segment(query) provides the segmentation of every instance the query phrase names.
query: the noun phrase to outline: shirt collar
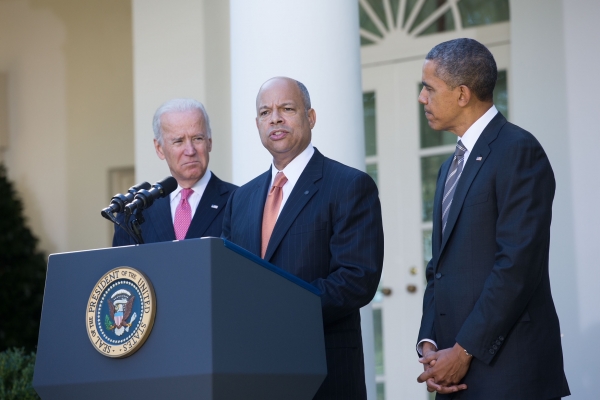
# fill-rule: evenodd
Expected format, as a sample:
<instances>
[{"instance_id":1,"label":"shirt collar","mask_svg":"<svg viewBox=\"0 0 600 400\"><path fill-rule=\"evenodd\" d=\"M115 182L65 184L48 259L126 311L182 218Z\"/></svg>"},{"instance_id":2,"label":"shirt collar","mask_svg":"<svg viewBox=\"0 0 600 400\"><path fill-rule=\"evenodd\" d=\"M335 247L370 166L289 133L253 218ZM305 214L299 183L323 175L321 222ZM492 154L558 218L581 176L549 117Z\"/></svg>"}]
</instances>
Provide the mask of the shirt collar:
<instances>
[{"instance_id":1,"label":"shirt collar","mask_svg":"<svg viewBox=\"0 0 600 400\"><path fill-rule=\"evenodd\" d=\"M463 135L463 136L458 138L467 149L470 153L478 139L483 131L494 117L499 112L493 104L490 109L485 113L474 123L473 123Z\"/></svg>"},{"instance_id":2,"label":"shirt collar","mask_svg":"<svg viewBox=\"0 0 600 400\"><path fill-rule=\"evenodd\" d=\"M191 188L194 192L194 194L202 194L204 191L212 175L210 170L208 168L207 170L201 179L196 182ZM183 188L178 184L178 185L175 191L171 192L170 197L170 203L177 199L178 202L180 192Z\"/></svg>"},{"instance_id":3,"label":"shirt collar","mask_svg":"<svg viewBox=\"0 0 600 400\"><path fill-rule=\"evenodd\" d=\"M313 155L314 153L314 146L310 142L306 149L293 159L282 171L290 183L295 184ZM272 175L271 186L273 182L276 175L279 171L272 162Z\"/></svg>"}]
</instances>

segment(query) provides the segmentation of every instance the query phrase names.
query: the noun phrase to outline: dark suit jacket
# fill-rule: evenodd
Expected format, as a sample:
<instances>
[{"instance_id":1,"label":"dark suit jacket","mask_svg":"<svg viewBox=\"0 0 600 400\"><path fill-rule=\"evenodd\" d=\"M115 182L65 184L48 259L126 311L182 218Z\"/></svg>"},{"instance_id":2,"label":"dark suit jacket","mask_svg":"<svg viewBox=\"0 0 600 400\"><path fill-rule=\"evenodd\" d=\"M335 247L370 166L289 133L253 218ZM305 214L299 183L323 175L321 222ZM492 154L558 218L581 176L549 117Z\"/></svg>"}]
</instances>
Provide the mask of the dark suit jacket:
<instances>
[{"instance_id":1,"label":"dark suit jacket","mask_svg":"<svg viewBox=\"0 0 600 400\"><path fill-rule=\"evenodd\" d=\"M328 368L328 375L315 398L349 400L366 398L359 308L369 303L376 291L381 274L383 259L383 235L380 204L376 185L367 174L326 158L317 149L301 175L279 216L266 251L265 260L318 287L322 292L322 305ZM268 171L238 189L229 200L223 222L223 237L260 256L262 219L264 205L271 181L271 168Z\"/></svg>"},{"instance_id":2,"label":"dark suit jacket","mask_svg":"<svg viewBox=\"0 0 600 400\"><path fill-rule=\"evenodd\" d=\"M510 123L499 112L483 131L470 154L457 185L444 234L441 233L441 199L452 156L442 166L438 175L433 220L433 256L427 267L427 287L424 295L423 314L418 340L429 338L436 341L439 349L450 348L457 342L473 355L471 366L464 380L469 389L456 394L437 398L504 400L550 399L568 395L569 391L564 372L559 323L550 290L548 266L552 204L555 190L554 175L547 156L538 141L529 133Z\"/></svg>"},{"instance_id":3,"label":"dark suit jacket","mask_svg":"<svg viewBox=\"0 0 600 400\"><path fill-rule=\"evenodd\" d=\"M237 186L220 180L213 172L199 203L186 235L186 239L211 236L220 237L222 230L222 223L226 202ZM141 226L144 243L150 243L176 240L172 219L169 196L156 200L153 205L143 212L145 221ZM122 229L115 225L115 232L113 238L113 247L135 244L134 240ZM121 214L119 222L124 218ZM217 208L212 207L215 204Z\"/></svg>"}]
</instances>

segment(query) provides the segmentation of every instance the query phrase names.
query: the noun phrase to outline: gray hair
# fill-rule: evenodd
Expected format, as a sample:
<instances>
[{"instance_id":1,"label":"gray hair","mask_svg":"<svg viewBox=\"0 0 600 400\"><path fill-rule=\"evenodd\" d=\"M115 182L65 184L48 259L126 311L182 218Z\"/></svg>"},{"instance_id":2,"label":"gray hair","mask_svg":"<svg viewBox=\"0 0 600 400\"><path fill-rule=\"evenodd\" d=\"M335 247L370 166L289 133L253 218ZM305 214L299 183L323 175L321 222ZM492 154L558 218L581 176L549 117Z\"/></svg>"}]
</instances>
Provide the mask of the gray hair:
<instances>
[{"instance_id":1,"label":"gray hair","mask_svg":"<svg viewBox=\"0 0 600 400\"><path fill-rule=\"evenodd\" d=\"M461 85L467 86L475 95L480 101L491 101L497 78L497 67L493 56L489 50L482 44L475 40L467 38L462 38L444 42L434 47L426 56L426 60L430 60L436 62L436 73L450 88L455 88Z\"/></svg>"},{"instance_id":2,"label":"gray hair","mask_svg":"<svg viewBox=\"0 0 600 400\"><path fill-rule=\"evenodd\" d=\"M309 93L305 85L302 83L296 80L294 80L296 83L301 93L306 113L311 107L311 102Z\"/></svg>"},{"instance_id":3,"label":"gray hair","mask_svg":"<svg viewBox=\"0 0 600 400\"><path fill-rule=\"evenodd\" d=\"M153 129L155 138L162 146L163 140L161 126L161 118L163 114L171 112L181 112L199 110L203 116L207 137L211 139L211 130L209 117L202 103L194 99L179 98L170 100L161 105L156 111L153 118Z\"/></svg>"}]
</instances>

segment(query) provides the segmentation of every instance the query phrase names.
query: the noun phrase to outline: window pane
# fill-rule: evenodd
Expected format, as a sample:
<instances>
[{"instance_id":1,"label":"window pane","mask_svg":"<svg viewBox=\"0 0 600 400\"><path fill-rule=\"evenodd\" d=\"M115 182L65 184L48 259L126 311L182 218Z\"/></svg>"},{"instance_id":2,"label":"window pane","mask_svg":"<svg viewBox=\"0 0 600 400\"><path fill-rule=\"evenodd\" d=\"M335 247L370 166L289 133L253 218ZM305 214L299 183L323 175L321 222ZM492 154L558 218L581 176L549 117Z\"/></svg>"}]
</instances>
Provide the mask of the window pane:
<instances>
[{"instance_id":1,"label":"window pane","mask_svg":"<svg viewBox=\"0 0 600 400\"><path fill-rule=\"evenodd\" d=\"M385 384L383 383L378 383L376 384L377 396L377 400L385 400Z\"/></svg>"},{"instance_id":2,"label":"window pane","mask_svg":"<svg viewBox=\"0 0 600 400\"><path fill-rule=\"evenodd\" d=\"M423 221L432 221L433 205L438 172L441 165L452 153L447 154L425 157L421 157L421 168L422 190L422 217ZM457 141L454 138L454 143Z\"/></svg>"},{"instance_id":3,"label":"window pane","mask_svg":"<svg viewBox=\"0 0 600 400\"><path fill-rule=\"evenodd\" d=\"M404 19L402 23L403 27L405 25L410 15L412 10L418 1L419 0L406 0L406 6L404 15Z\"/></svg>"},{"instance_id":4,"label":"window pane","mask_svg":"<svg viewBox=\"0 0 600 400\"><path fill-rule=\"evenodd\" d=\"M374 180L377 185L378 183L378 165L376 164L367 164L366 167L366 173Z\"/></svg>"},{"instance_id":5,"label":"window pane","mask_svg":"<svg viewBox=\"0 0 600 400\"><path fill-rule=\"evenodd\" d=\"M375 92L368 92L363 94L364 129L365 133L365 156L373 156L377 154L376 131L376 99Z\"/></svg>"},{"instance_id":6,"label":"window pane","mask_svg":"<svg viewBox=\"0 0 600 400\"><path fill-rule=\"evenodd\" d=\"M393 16L394 23L397 27L398 23L397 19L398 15L399 7L400 0L392 0L390 1L391 5L391 8Z\"/></svg>"},{"instance_id":7,"label":"window pane","mask_svg":"<svg viewBox=\"0 0 600 400\"><path fill-rule=\"evenodd\" d=\"M451 31L455 29L454 19L451 8L440 17L419 34L418 36L442 32ZM445 1L437 0L427 0L425 4L414 23L412 29L416 28L422 22L432 14L437 8L445 3Z\"/></svg>"},{"instance_id":8,"label":"window pane","mask_svg":"<svg viewBox=\"0 0 600 400\"><path fill-rule=\"evenodd\" d=\"M432 257L432 230L430 229L425 229L422 234L423 246L423 250L424 268L426 268L427 264L428 264Z\"/></svg>"},{"instance_id":9,"label":"window pane","mask_svg":"<svg viewBox=\"0 0 600 400\"><path fill-rule=\"evenodd\" d=\"M375 351L375 369L376 375L384 375L384 363L383 342L382 313L382 309L378 308L374 308L373 311L374 333Z\"/></svg>"},{"instance_id":10,"label":"window pane","mask_svg":"<svg viewBox=\"0 0 600 400\"><path fill-rule=\"evenodd\" d=\"M498 76L497 81L494 92L494 103L499 112L503 114L505 118L509 119L508 112L508 104L507 81L507 70L502 70L498 72Z\"/></svg>"},{"instance_id":11,"label":"window pane","mask_svg":"<svg viewBox=\"0 0 600 400\"><path fill-rule=\"evenodd\" d=\"M456 143L457 139L456 135L446 131L436 131L432 129L429 125L422 105L419 105L420 135L420 140L421 148L426 148L454 144ZM419 93L422 87L422 86L420 83L418 86Z\"/></svg>"},{"instance_id":12,"label":"window pane","mask_svg":"<svg viewBox=\"0 0 600 400\"><path fill-rule=\"evenodd\" d=\"M360 28L372 33L377 36L382 37L383 37L382 33L380 32L376 26L372 21L368 15L360 5L359 6L359 24Z\"/></svg>"},{"instance_id":13,"label":"window pane","mask_svg":"<svg viewBox=\"0 0 600 400\"><path fill-rule=\"evenodd\" d=\"M378 18L389 31L390 28L387 24L387 19L385 13L385 11L382 0L367 0L367 2L371 7L373 11L374 11Z\"/></svg>"},{"instance_id":14,"label":"window pane","mask_svg":"<svg viewBox=\"0 0 600 400\"><path fill-rule=\"evenodd\" d=\"M510 17L509 8L509 0L460 0L458 4L462 20L462 24L464 28L476 26L492 24L498 22L509 21Z\"/></svg>"}]
</instances>

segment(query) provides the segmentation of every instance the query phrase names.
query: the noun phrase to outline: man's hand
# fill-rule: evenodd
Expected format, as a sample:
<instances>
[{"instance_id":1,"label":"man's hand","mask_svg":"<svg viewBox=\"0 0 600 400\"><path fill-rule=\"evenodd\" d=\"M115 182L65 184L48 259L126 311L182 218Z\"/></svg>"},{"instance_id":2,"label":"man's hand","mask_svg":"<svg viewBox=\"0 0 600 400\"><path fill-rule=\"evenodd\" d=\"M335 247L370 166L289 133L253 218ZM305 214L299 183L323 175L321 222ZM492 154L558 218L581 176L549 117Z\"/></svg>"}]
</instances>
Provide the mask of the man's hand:
<instances>
[{"instance_id":1,"label":"man's hand","mask_svg":"<svg viewBox=\"0 0 600 400\"><path fill-rule=\"evenodd\" d=\"M426 382L428 391L432 392L436 391L441 394L456 392L467 388L466 384L459 384L460 380L465 376L469 368L472 357L467 355L462 347L457 342L453 348L435 351L435 347L431 344L426 342L423 346L423 357L418 360L424 365L425 371L417 379L419 383Z\"/></svg>"}]
</instances>

